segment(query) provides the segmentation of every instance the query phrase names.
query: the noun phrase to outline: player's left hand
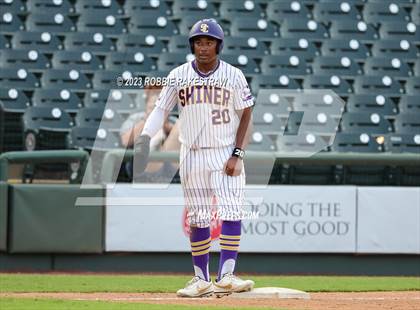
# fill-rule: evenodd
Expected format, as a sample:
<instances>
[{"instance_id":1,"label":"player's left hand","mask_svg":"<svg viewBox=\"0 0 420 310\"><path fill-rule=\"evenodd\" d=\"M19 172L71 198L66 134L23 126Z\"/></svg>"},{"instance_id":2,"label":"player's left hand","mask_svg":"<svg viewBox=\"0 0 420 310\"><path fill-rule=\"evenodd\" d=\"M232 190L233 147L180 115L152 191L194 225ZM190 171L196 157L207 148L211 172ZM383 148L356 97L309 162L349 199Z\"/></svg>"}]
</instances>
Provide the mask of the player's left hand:
<instances>
[{"instance_id":1,"label":"player's left hand","mask_svg":"<svg viewBox=\"0 0 420 310\"><path fill-rule=\"evenodd\" d=\"M229 159L226 163L224 169L224 171L227 175L232 176L239 176L241 173L243 164L242 159L233 156L229 158Z\"/></svg>"}]
</instances>

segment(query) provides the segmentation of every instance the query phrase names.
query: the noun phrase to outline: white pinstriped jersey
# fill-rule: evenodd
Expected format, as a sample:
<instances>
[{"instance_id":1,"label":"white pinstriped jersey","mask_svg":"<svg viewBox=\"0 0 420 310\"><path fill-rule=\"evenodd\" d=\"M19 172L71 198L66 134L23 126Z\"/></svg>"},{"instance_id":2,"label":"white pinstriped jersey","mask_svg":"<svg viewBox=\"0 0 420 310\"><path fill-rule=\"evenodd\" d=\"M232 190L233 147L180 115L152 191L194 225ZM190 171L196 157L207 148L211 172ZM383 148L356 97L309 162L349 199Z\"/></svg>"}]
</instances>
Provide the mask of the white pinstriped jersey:
<instances>
[{"instance_id":1,"label":"white pinstriped jersey","mask_svg":"<svg viewBox=\"0 0 420 310\"><path fill-rule=\"evenodd\" d=\"M235 110L241 110L254 105L254 100L244 75L239 69L219 59L216 69L205 75L198 71L194 61L188 62L176 68L170 72L167 78L168 85L163 88L155 105L170 112L177 103L180 116L180 142L187 147L214 148L231 145L235 143L236 134L239 123L239 118Z\"/></svg>"}]
</instances>

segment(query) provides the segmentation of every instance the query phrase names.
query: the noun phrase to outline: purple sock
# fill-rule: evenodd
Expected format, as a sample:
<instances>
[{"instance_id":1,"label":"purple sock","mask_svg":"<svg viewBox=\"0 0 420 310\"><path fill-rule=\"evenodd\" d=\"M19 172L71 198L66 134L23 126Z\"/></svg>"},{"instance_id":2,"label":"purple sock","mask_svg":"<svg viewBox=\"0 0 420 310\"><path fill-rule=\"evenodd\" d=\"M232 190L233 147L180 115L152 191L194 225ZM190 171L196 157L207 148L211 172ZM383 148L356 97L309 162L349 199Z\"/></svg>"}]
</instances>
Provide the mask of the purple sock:
<instances>
[{"instance_id":1,"label":"purple sock","mask_svg":"<svg viewBox=\"0 0 420 310\"><path fill-rule=\"evenodd\" d=\"M241 221L222 221L222 228L220 238L220 246L221 250L220 257L218 275L218 280L220 280L224 274L229 273L233 273L235 266L239 247L241 231Z\"/></svg>"},{"instance_id":2,"label":"purple sock","mask_svg":"<svg viewBox=\"0 0 420 310\"><path fill-rule=\"evenodd\" d=\"M195 227L191 227L190 241L191 245L192 256L193 264L195 275L206 281L210 281L209 270L209 254L211 243L210 231L210 227L203 228Z\"/></svg>"}]
</instances>

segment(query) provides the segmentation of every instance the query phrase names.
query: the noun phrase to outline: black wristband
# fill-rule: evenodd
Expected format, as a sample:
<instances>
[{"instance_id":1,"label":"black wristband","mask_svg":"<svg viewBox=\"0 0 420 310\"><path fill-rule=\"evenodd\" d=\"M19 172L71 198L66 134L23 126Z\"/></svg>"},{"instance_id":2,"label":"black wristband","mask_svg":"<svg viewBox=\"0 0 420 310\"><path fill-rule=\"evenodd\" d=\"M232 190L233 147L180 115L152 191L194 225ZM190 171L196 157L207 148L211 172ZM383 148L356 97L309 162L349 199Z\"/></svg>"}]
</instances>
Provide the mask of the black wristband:
<instances>
[{"instance_id":1,"label":"black wristband","mask_svg":"<svg viewBox=\"0 0 420 310\"><path fill-rule=\"evenodd\" d=\"M236 147L235 147L232 154L233 157L237 157L241 159L243 159L244 155L245 155L245 151L243 149Z\"/></svg>"}]
</instances>

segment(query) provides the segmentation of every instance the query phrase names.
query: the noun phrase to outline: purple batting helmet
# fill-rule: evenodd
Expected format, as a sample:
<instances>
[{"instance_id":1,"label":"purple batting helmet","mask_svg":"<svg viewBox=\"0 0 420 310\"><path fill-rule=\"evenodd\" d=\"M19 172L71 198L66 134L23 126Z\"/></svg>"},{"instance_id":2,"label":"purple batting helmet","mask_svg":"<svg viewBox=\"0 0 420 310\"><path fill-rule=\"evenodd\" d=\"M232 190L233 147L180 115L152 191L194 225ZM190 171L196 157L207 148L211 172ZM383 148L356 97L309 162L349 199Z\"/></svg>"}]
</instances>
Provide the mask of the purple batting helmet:
<instances>
[{"instance_id":1,"label":"purple batting helmet","mask_svg":"<svg viewBox=\"0 0 420 310\"><path fill-rule=\"evenodd\" d=\"M218 40L217 53L220 53L223 47L224 34L223 30L219 24L213 19L202 19L195 23L190 30L189 39L190 46L192 54L194 51L193 39L196 37L201 36L208 36L214 38Z\"/></svg>"}]
</instances>

